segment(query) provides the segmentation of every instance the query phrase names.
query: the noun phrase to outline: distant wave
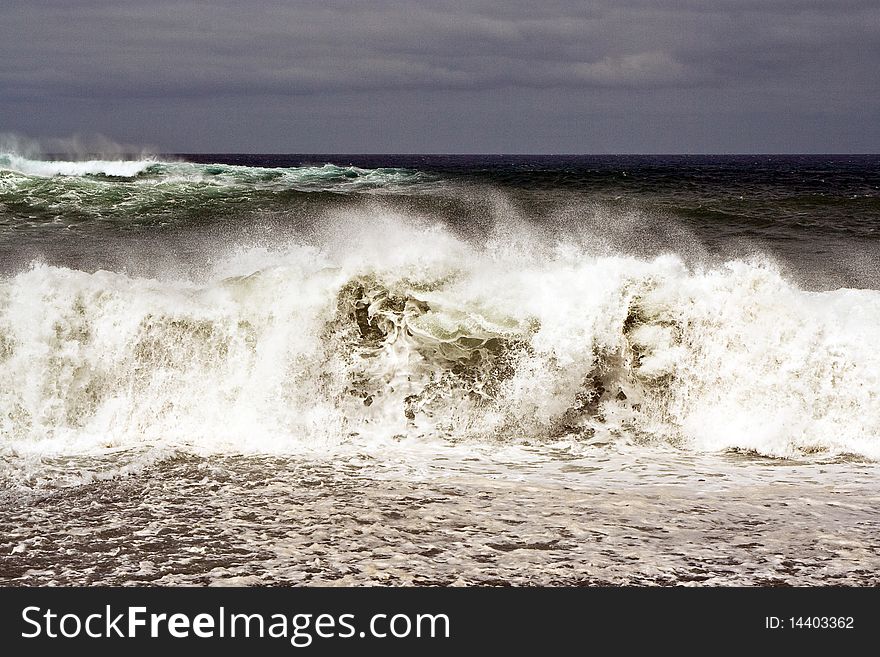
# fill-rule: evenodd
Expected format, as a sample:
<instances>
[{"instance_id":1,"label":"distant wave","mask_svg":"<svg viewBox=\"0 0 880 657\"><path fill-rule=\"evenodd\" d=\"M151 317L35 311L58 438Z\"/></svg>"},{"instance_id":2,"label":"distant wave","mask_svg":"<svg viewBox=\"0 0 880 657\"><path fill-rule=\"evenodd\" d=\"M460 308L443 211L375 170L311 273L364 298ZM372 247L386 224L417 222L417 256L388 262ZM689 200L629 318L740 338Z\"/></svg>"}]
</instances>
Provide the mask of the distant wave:
<instances>
[{"instance_id":1,"label":"distant wave","mask_svg":"<svg viewBox=\"0 0 880 657\"><path fill-rule=\"evenodd\" d=\"M14 154L0 153L0 170L38 178L69 177L125 178L165 183L197 183L299 190L304 191L355 191L361 189L418 183L427 180L426 174L413 170L394 168L365 169L353 166L339 166L331 164L316 166L282 167L252 167L222 164L203 164L161 161L152 159L134 160L105 160L59 161L30 159Z\"/></svg>"},{"instance_id":2,"label":"distant wave","mask_svg":"<svg viewBox=\"0 0 880 657\"><path fill-rule=\"evenodd\" d=\"M488 443L567 441L574 445L658 441L696 450L746 450L774 457L851 454L880 459L880 292L870 290L802 291L765 262L736 260L711 268L691 268L673 255L650 259L588 255L570 244L542 245L524 235L496 234L479 248L461 241L439 226L416 227L390 220L362 222L349 218L343 231L331 231L322 245L293 244L280 251L245 251L217 262L206 281L139 279L103 270L93 274L41 264L0 281L0 441L18 453L77 453L152 445L211 451L275 451L355 440L437 439Z\"/></svg>"},{"instance_id":3,"label":"distant wave","mask_svg":"<svg viewBox=\"0 0 880 657\"><path fill-rule=\"evenodd\" d=\"M434 179L416 170L390 168L368 169L330 165L272 168L150 160L131 160L44 161L28 159L12 154L0 154L0 211L4 211L0 224L56 225L62 228L71 222L87 220L113 220L124 224L155 221L185 222L193 214L210 217L271 206L291 194L327 193L341 196L372 193L393 194L429 189ZM252 203L243 209L242 202Z\"/></svg>"}]
</instances>

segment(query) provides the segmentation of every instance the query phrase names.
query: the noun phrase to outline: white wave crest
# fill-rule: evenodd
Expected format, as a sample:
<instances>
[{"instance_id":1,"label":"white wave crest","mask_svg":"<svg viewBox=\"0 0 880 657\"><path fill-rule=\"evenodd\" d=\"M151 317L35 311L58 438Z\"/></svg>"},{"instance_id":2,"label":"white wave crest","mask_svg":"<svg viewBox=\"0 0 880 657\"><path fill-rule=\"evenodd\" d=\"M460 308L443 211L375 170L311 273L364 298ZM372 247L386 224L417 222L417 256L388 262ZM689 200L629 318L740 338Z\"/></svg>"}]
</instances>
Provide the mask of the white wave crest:
<instances>
[{"instance_id":1,"label":"white wave crest","mask_svg":"<svg viewBox=\"0 0 880 657\"><path fill-rule=\"evenodd\" d=\"M31 176L41 177L98 175L129 178L135 177L151 166L157 163L152 160L107 160L61 161L39 160L30 159L14 154L0 154L0 168Z\"/></svg>"}]
</instances>

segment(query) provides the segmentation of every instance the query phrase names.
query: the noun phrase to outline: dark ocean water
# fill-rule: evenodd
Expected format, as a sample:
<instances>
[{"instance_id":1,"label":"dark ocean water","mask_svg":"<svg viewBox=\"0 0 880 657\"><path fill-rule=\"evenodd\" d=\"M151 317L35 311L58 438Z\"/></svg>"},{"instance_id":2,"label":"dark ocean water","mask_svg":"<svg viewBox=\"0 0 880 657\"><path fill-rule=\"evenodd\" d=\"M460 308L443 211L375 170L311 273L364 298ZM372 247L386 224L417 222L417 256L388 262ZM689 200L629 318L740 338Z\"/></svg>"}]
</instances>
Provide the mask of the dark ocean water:
<instances>
[{"instance_id":1,"label":"dark ocean water","mask_svg":"<svg viewBox=\"0 0 880 657\"><path fill-rule=\"evenodd\" d=\"M0 584L390 583L405 584L877 584L880 486L880 156L547 156L183 155L121 160L4 155L0 166Z\"/></svg>"},{"instance_id":2,"label":"dark ocean water","mask_svg":"<svg viewBox=\"0 0 880 657\"><path fill-rule=\"evenodd\" d=\"M149 269L150 256L131 263L131 251L157 256L199 247L206 233L213 239L253 239L256 234L275 236L310 228L326 211L381 201L395 210L423 215L478 237L497 223L499 211L551 229L601 226L601 237L615 247L644 254L666 251L737 257L760 251L777 257L810 288L877 287L880 228L880 155L594 156L348 155L263 155L203 154L167 156L129 176L114 176L97 166L86 176L23 177L0 168L0 260L8 270L37 258L88 269L130 267Z\"/></svg>"}]
</instances>

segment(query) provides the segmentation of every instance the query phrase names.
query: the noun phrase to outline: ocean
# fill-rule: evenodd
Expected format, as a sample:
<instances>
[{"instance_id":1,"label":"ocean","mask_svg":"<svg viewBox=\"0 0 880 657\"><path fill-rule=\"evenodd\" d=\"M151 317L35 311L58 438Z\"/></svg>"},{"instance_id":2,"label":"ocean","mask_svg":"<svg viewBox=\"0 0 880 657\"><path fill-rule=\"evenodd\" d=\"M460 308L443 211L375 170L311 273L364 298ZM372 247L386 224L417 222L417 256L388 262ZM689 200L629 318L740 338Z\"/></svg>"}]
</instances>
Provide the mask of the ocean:
<instances>
[{"instance_id":1,"label":"ocean","mask_svg":"<svg viewBox=\"0 0 880 657\"><path fill-rule=\"evenodd\" d=\"M29 155L0 153L0 583L8 585L363 585L878 585L880 569L880 155L726 156L178 155L121 159Z\"/></svg>"}]
</instances>

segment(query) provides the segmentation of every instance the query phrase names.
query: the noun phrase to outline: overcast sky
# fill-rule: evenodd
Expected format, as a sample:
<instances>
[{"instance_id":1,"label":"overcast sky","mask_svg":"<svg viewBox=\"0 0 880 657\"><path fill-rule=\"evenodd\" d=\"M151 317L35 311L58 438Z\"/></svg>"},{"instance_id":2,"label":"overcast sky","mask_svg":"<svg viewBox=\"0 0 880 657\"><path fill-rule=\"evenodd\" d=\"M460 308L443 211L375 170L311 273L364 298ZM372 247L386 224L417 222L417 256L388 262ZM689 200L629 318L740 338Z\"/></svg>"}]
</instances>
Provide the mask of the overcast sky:
<instances>
[{"instance_id":1,"label":"overcast sky","mask_svg":"<svg viewBox=\"0 0 880 657\"><path fill-rule=\"evenodd\" d=\"M0 0L0 131L44 137L99 133L116 140L178 152L504 152L508 153L699 152L880 152L880 2L876 0L493 0L475 1L141 0Z\"/></svg>"}]
</instances>

